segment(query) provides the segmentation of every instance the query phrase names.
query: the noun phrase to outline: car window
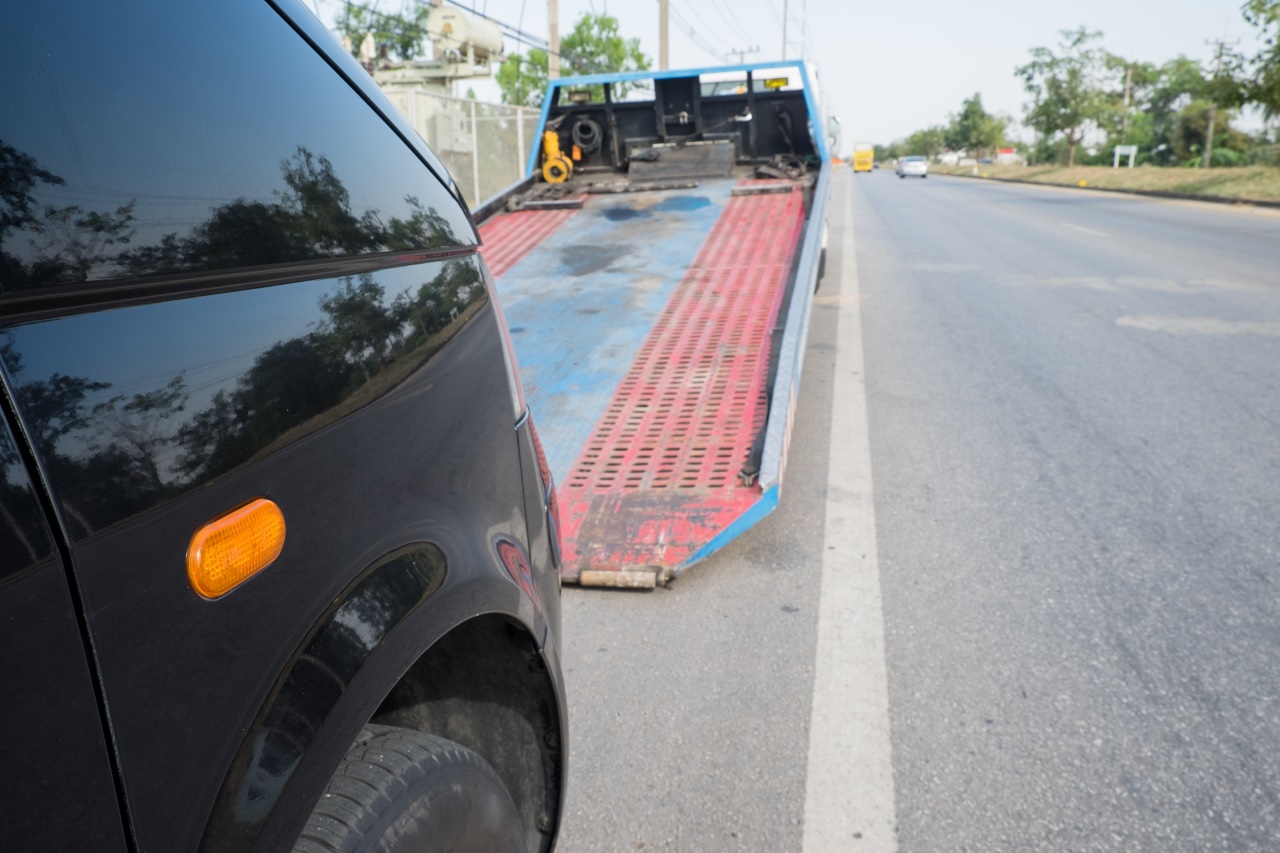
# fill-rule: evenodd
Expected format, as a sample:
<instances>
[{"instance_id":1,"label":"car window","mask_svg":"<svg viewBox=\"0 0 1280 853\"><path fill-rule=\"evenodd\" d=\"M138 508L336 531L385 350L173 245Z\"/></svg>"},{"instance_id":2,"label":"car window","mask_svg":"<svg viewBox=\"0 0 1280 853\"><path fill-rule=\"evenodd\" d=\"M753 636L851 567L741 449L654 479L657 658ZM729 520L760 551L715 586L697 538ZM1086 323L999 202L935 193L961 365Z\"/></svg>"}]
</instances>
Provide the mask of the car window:
<instances>
[{"instance_id":1,"label":"car window","mask_svg":"<svg viewBox=\"0 0 1280 853\"><path fill-rule=\"evenodd\" d=\"M363 100L268 4L257 0L220 0L215 4L181 4L152 0L121 5L53 2L19 4L6 12L8 29L24 34L0 54L0 169L6 177L0 203L0 292L6 295L50 286L261 265L387 251L473 245L476 237L464 213L425 165ZM101 37L104 32L131 34L128 44Z\"/></svg>"},{"instance_id":2,"label":"car window","mask_svg":"<svg viewBox=\"0 0 1280 853\"><path fill-rule=\"evenodd\" d=\"M126 310L88 312L14 326L0 333L0 352L38 457L58 474L60 499L71 529L77 536L151 509L322 428L370 403L432 364L432 359L489 303L478 258L473 254L360 274L132 306ZM199 330L200 346L190 345L191 330Z\"/></svg>"}]
</instances>

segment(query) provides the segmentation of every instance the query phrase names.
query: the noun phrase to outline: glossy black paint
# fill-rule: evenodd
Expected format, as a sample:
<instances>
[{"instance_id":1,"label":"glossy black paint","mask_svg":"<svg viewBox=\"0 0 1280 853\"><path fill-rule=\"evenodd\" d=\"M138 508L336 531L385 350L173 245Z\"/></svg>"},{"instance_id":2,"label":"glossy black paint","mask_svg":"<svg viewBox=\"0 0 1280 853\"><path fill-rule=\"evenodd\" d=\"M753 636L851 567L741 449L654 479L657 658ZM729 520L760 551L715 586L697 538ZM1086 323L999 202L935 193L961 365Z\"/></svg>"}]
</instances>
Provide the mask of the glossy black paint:
<instances>
[{"instance_id":1,"label":"glossy black paint","mask_svg":"<svg viewBox=\"0 0 1280 853\"><path fill-rule=\"evenodd\" d=\"M298 345L325 327L323 306L352 291L353 282L320 281L99 312L10 327L9 374L26 423L64 518L112 717L136 833L145 850L191 850L242 735L267 700L273 683L351 580L398 546L432 541L452 567L446 586L503 570L488 543L493 531L525 541L524 488L496 317L483 294L474 257L390 270L364 283L382 298L355 303L354 313L374 327L380 313L443 280L450 292L477 293L442 330L420 340L381 344L385 356L358 365L350 354L338 382L315 355L330 344ZM184 556L190 536L201 524L258 495L277 502L290 528L283 554L271 568L217 602L203 601L186 584ZM179 378L193 374L204 403L195 403ZM299 741L322 720L296 717ZM519 610L519 592L512 581L508 609ZM192 767L221 768L214 776L189 773ZM219 318L257 318L257 328ZM255 404L259 392L289 396Z\"/></svg>"},{"instance_id":2,"label":"glossy black paint","mask_svg":"<svg viewBox=\"0 0 1280 853\"><path fill-rule=\"evenodd\" d=\"M525 464L524 488L530 560L537 592L536 598L542 602L549 625L547 642L553 642L560 634L561 619L558 538L554 508L554 483L544 482L542 469L546 468L545 461L536 442L534 425L531 416L518 428L521 456Z\"/></svg>"},{"instance_id":3,"label":"glossy black paint","mask_svg":"<svg viewBox=\"0 0 1280 853\"><path fill-rule=\"evenodd\" d=\"M58 482L60 508L73 536L85 535L161 505L368 404L431 359L488 301L476 255L372 273L102 311L13 326L7 332L7 351L1 353L41 463Z\"/></svg>"},{"instance_id":4,"label":"glossy black paint","mask_svg":"<svg viewBox=\"0 0 1280 853\"><path fill-rule=\"evenodd\" d=\"M412 543L384 556L337 599L312 632L299 656L279 678L270 702L260 711L231 766L205 834L206 845L218 849L236 849L231 839L242 840L246 850L279 802L280 795L323 722L369 658L407 618L443 585L447 572L447 558L433 543Z\"/></svg>"},{"instance_id":5,"label":"glossy black paint","mask_svg":"<svg viewBox=\"0 0 1280 853\"><path fill-rule=\"evenodd\" d=\"M516 666L509 675L546 699L539 723L560 730L548 743L563 745L558 591L536 460L513 414L502 337L471 219L438 163L354 65L293 1L232 0L205 5L149 0L117 10L65 3L31 4L6 16L23 45L0 55L0 175L0 378L26 453L6 450L0 546L0 633L0 684L31 684L28 703L0 702L0 722L29 725L33 745L59 731L64 752L13 798L41 815L5 835L5 850L81 849L158 851L287 850L352 738L431 645L479 619L503 619L539 666ZM199 598L185 580L185 551L197 527L257 496L277 502L289 525L284 550L274 565L215 602ZM512 577L494 543L501 539L526 554L532 584ZM30 747L0 740L0 775L33 760ZM545 789L558 798L564 771L557 753L540 765L560 780ZM60 808L75 816L73 835L59 835Z\"/></svg>"},{"instance_id":6,"label":"glossy black paint","mask_svg":"<svg viewBox=\"0 0 1280 853\"><path fill-rule=\"evenodd\" d=\"M0 811L4 816L5 850L71 851L84 849L85 839L98 839L105 850L122 849L125 839L105 739L63 566L9 427L0 420L0 685L4 685L0 708Z\"/></svg>"},{"instance_id":7,"label":"glossy black paint","mask_svg":"<svg viewBox=\"0 0 1280 853\"><path fill-rule=\"evenodd\" d=\"M0 128L0 160L6 173L5 216L0 245L0 293L71 287L126 277L169 275L386 251L474 246L477 240L467 215L416 154L273 8L260 0L231 0L219 4L135 2L124 6L55 2L19 5L5 11L8 32L23 34L2 55L6 110ZM128 42L146 49L119 49L111 33L128 34Z\"/></svg>"}]
</instances>

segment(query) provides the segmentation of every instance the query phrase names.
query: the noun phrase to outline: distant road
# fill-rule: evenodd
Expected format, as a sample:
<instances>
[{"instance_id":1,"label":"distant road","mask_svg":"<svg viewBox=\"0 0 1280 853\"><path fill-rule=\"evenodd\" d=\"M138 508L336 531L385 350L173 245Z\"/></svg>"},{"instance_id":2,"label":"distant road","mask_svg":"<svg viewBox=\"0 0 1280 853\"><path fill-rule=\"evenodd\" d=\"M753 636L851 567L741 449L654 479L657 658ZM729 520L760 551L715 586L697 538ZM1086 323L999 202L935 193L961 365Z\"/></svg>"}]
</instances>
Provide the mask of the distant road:
<instances>
[{"instance_id":1,"label":"distant road","mask_svg":"<svg viewBox=\"0 0 1280 853\"><path fill-rule=\"evenodd\" d=\"M613 851L790 851L796 853L1003 851L1272 851L1280 835L1280 218L1218 207L939 177L899 180L889 170L855 176L837 171L827 276L817 297L782 504L773 515L668 588L642 594L565 588L565 657L570 707L571 778L560 849L565 853Z\"/></svg>"},{"instance_id":2,"label":"distant road","mask_svg":"<svg viewBox=\"0 0 1280 853\"><path fill-rule=\"evenodd\" d=\"M883 172L856 179L854 197L884 610L899 840L902 850L1275 850L1280 825L1280 215L943 177L905 181Z\"/></svg>"}]
</instances>

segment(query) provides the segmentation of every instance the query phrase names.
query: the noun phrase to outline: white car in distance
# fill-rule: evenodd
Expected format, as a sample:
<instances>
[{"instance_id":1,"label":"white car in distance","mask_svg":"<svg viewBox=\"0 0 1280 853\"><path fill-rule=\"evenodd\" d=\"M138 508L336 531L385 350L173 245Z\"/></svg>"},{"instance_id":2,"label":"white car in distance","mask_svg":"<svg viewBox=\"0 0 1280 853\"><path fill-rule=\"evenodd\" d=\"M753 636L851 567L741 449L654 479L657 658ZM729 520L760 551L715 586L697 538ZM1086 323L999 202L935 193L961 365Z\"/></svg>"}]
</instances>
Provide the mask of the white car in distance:
<instances>
[{"instance_id":1,"label":"white car in distance","mask_svg":"<svg viewBox=\"0 0 1280 853\"><path fill-rule=\"evenodd\" d=\"M928 164L926 159L922 156L907 156L898 158L896 172L900 179L909 176L918 176L922 178L927 178L928 172Z\"/></svg>"}]
</instances>

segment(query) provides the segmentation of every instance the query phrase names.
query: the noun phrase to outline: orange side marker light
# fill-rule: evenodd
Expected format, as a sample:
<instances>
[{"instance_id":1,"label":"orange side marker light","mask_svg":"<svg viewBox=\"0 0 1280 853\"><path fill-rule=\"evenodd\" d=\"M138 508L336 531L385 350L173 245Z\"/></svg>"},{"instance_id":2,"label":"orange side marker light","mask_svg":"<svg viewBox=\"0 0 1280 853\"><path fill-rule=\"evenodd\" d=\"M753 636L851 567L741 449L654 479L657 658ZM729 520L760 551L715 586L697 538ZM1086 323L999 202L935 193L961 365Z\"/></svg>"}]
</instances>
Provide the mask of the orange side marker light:
<instances>
[{"instance_id":1,"label":"orange side marker light","mask_svg":"<svg viewBox=\"0 0 1280 853\"><path fill-rule=\"evenodd\" d=\"M193 589L205 599L214 599L220 597L264 569L277 559L283 547L286 532L283 514L274 502L264 499L257 499L201 527L191 538L186 557L188 579Z\"/></svg>"}]
</instances>

